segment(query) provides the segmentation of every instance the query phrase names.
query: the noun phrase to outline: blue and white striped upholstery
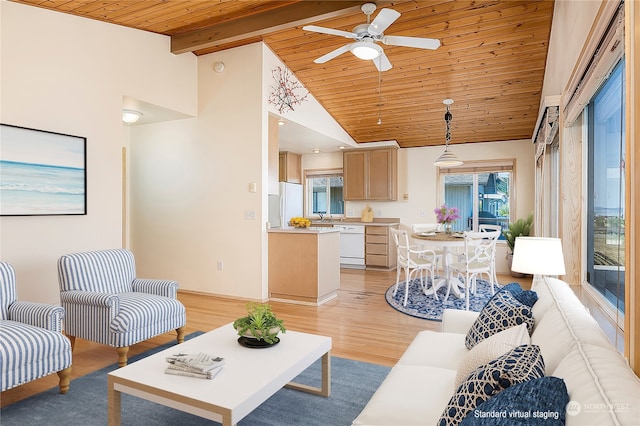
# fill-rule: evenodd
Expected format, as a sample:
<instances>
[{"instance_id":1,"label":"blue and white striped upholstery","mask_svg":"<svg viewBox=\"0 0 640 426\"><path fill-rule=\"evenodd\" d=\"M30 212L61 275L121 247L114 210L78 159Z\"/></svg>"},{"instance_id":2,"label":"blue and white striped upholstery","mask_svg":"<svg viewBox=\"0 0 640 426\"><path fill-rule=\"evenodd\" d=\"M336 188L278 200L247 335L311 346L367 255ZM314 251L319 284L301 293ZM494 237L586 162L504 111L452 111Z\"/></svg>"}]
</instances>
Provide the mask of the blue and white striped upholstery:
<instances>
[{"instance_id":1,"label":"blue and white striped upholstery","mask_svg":"<svg viewBox=\"0 0 640 426\"><path fill-rule=\"evenodd\" d=\"M133 254L125 249L106 250L65 255L59 259L58 266L62 305L66 311L65 328L67 335L82 338L118 348L128 346L155 336L184 326L186 322L185 308L177 299L178 284L174 281L143 279L137 279Z\"/></svg>"},{"instance_id":2,"label":"blue and white striped upholstery","mask_svg":"<svg viewBox=\"0 0 640 426\"><path fill-rule=\"evenodd\" d=\"M0 362L1 392L33 380L65 369L71 366L72 360L71 342L61 332L64 311L62 307L31 302L16 301L15 273L11 265L0 261L0 305L2 312L0 316Z\"/></svg>"}]
</instances>

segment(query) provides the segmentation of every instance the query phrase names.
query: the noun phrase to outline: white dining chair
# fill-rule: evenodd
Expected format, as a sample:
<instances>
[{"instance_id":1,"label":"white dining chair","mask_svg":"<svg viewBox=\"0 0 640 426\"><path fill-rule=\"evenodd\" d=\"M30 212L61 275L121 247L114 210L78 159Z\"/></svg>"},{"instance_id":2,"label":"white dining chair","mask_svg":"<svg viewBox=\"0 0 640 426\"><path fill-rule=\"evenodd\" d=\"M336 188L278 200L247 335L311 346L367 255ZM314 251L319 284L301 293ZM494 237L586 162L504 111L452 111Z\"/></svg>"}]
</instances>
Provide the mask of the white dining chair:
<instances>
[{"instance_id":1,"label":"white dining chair","mask_svg":"<svg viewBox=\"0 0 640 426\"><path fill-rule=\"evenodd\" d=\"M421 223L417 224L412 224L411 226L413 233L423 233L440 232L442 227L440 223ZM443 252L442 248L432 247L428 245L425 241L416 242L419 250L429 249L435 252L436 256L435 270L436 272L440 270L439 265L440 264L444 265L442 260Z\"/></svg>"},{"instance_id":2,"label":"white dining chair","mask_svg":"<svg viewBox=\"0 0 640 426\"><path fill-rule=\"evenodd\" d=\"M458 280L464 283L466 310L469 310L469 302L470 292L475 294L476 290L477 277L482 274L486 273L489 277L492 295L495 293L493 276L492 275L492 260L495 256L495 249L497 240L500 234L499 230L491 232L464 232L465 249L461 261L454 262L449 265L449 283L452 283L452 276L454 273L458 274ZM451 285L449 285L444 300L446 301L450 293Z\"/></svg>"},{"instance_id":3,"label":"white dining chair","mask_svg":"<svg viewBox=\"0 0 640 426\"><path fill-rule=\"evenodd\" d=\"M396 295L400 280L401 271L404 271L405 279L405 293L403 305L406 306L408 299L409 285L413 277L419 273L421 288L424 294L429 294L433 293L435 299L438 300L435 285L435 271L436 255L433 250L425 249L418 249L417 246L409 244L408 232L403 229L394 229L390 229L396 246L397 254L397 264L396 283L393 294ZM427 289L428 283L428 275L431 279L431 292Z\"/></svg>"},{"instance_id":4,"label":"white dining chair","mask_svg":"<svg viewBox=\"0 0 640 426\"><path fill-rule=\"evenodd\" d=\"M496 225L480 224L479 227L480 232L498 232L498 240L502 232L502 228L500 225ZM495 254L497 250L494 250L494 255L491 264L492 268L491 275L495 284L499 285L498 279L497 279Z\"/></svg>"}]
</instances>

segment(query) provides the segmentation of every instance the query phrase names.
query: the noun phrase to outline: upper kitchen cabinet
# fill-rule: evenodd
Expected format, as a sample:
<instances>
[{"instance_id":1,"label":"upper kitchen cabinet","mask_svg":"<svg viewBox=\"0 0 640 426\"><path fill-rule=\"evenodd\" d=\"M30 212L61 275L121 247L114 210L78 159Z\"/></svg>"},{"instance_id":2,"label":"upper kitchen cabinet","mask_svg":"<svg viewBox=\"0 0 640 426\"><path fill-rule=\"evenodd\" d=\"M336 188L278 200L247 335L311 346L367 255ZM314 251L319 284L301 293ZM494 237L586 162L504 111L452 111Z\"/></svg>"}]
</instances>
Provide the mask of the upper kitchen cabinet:
<instances>
[{"instance_id":1,"label":"upper kitchen cabinet","mask_svg":"<svg viewBox=\"0 0 640 426\"><path fill-rule=\"evenodd\" d=\"M361 149L343 152L343 159L344 199L348 201L363 200L393 201L397 199L397 148L393 147L367 150Z\"/></svg>"},{"instance_id":2,"label":"upper kitchen cabinet","mask_svg":"<svg viewBox=\"0 0 640 426\"><path fill-rule=\"evenodd\" d=\"M279 152L279 181L294 183L302 183L301 156L302 155L290 152Z\"/></svg>"}]
</instances>

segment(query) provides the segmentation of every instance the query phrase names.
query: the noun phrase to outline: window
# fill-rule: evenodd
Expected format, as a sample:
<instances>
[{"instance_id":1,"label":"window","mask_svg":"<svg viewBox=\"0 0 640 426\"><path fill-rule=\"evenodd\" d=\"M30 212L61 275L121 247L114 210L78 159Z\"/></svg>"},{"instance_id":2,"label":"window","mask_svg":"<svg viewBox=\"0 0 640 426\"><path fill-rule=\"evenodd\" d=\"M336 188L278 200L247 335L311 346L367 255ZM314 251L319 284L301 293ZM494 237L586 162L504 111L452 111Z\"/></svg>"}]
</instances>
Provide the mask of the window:
<instances>
[{"instance_id":1,"label":"window","mask_svg":"<svg viewBox=\"0 0 640 426\"><path fill-rule=\"evenodd\" d=\"M587 108L588 125L587 186L587 281L622 315L625 310L624 288L625 254L625 133L624 115L625 111L625 92L624 59L616 65L608 79L592 99Z\"/></svg>"},{"instance_id":2,"label":"window","mask_svg":"<svg viewBox=\"0 0 640 426\"><path fill-rule=\"evenodd\" d=\"M441 181L443 185L444 201L448 206L457 207L460 211L460 218L453 225L454 231L479 230L479 225L498 225L504 230L508 228L511 216L510 207L511 192L513 185L513 168L514 160L465 163L463 167L447 168L440 168L439 172L443 177ZM500 239L505 239L501 234Z\"/></svg>"},{"instance_id":3,"label":"window","mask_svg":"<svg viewBox=\"0 0 640 426\"><path fill-rule=\"evenodd\" d=\"M343 178L342 171L334 170L309 170L305 172L307 193L307 215L328 216L340 216L344 214L343 186Z\"/></svg>"}]
</instances>

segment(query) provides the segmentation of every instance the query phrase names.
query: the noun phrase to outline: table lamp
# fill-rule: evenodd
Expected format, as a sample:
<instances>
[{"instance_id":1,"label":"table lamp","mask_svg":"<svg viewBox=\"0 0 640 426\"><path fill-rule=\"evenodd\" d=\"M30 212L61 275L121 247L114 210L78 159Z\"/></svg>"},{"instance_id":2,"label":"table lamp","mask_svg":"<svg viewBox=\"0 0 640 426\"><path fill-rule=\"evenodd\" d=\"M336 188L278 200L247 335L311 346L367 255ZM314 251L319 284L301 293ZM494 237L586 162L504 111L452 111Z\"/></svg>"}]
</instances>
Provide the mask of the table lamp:
<instances>
[{"instance_id":1,"label":"table lamp","mask_svg":"<svg viewBox=\"0 0 640 426\"><path fill-rule=\"evenodd\" d=\"M527 274L550 275L562 275L566 274L563 256L561 240L557 238L529 237L517 237L515 241L513 258L511 270Z\"/></svg>"}]
</instances>

